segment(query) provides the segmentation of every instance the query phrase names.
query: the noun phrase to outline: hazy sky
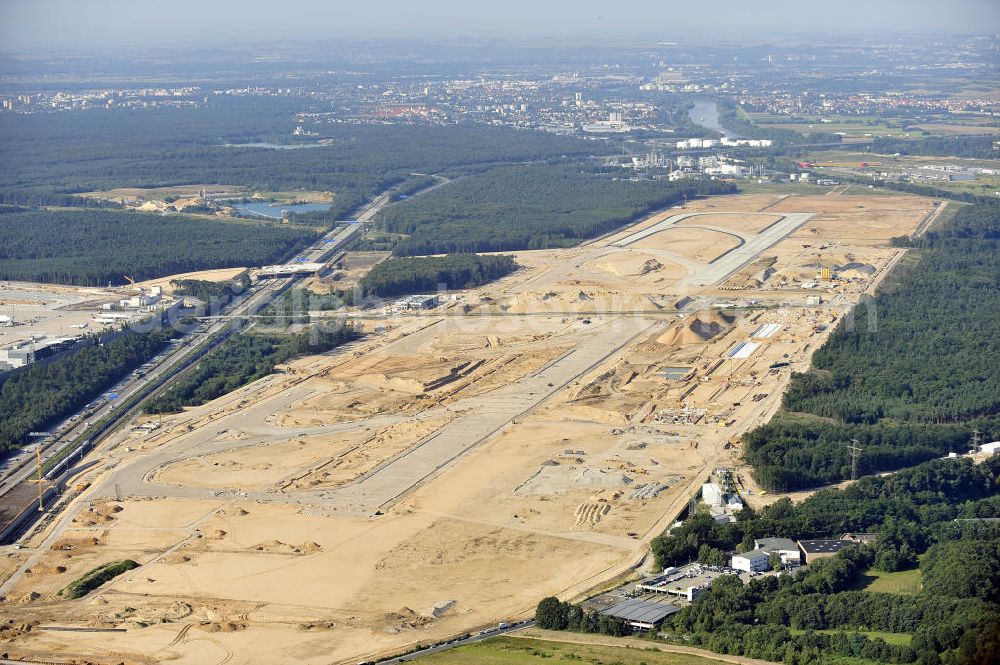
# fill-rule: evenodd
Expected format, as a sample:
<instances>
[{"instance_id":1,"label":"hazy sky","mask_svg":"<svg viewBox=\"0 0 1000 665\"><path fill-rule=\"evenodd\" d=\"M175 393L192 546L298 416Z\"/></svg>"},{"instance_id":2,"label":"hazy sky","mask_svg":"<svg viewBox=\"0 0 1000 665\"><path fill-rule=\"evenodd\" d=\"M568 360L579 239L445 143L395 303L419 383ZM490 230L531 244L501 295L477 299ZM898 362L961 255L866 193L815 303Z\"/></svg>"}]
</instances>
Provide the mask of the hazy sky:
<instances>
[{"instance_id":1,"label":"hazy sky","mask_svg":"<svg viewBox=\"0 0 1000 665\"><path fill-rule=\"evenodd\" d=\"M178 42L225 43L258 39L345 37L371 38L388 37L436 38L470 36L529 37L539 36L572 37L639 35L687 41L720 33L756 41L770 34L789 34L806 31L826 33L859 30L866 32L1000 32L1000 0L651 0L234 0L0 0L0 49L129 46L143 44L159 46Z\"/></svg>"}]
</instances>

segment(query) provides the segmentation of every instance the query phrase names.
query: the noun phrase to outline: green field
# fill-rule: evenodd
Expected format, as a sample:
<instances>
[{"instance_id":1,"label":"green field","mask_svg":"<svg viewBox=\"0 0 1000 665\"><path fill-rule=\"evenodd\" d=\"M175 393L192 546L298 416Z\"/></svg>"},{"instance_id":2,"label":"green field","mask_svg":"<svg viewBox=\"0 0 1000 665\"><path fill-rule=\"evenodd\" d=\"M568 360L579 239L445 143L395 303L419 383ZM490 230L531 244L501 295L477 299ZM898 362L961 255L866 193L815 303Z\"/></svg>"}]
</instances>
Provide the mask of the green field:
<instances>
[{"instance_id":1,"label":"green field","mask_svg":"<svg viewBox=\"0 0 1000 665\"><path fill-rule=\"evenodd\" d=\"M805 135L821 132L837 133L842 132L849 136L902 136L910 133L917 135L916 131L908 131L902 127L887 123L885 119L861 116L808 116L790 116L761 113L748 113L749 118L761 127L791 130ZM830 122L821 122L826 119Z\"/></svg>"},{"instance_id":2,"label":"green field","mask_svg":"<svg viewBox=\"0 0 1000 665\"><path fill-rule=\"evenodd\" d=\"M578 665L582 663L602 663L624 665L722 665L720 661L693 655L659 651L654 648L614 647L586 644L575 644L532 639L500 637L472 645L461 647L431 655L421 660L432 665L442 664L453 665L518 665L532 663L546 663L550 665Z\"/></svg>"},{"instance_id":3,"label":"green field","mask_svg":"<svg viewBox=\"0 0 1000 665\"><path fill-rule=\"evenodd\" d=\"M921 571L916 569L889 573L870 569L861 576L859 588L869 591L912 595L921 592Z\"/></svg>"}]
</instances>

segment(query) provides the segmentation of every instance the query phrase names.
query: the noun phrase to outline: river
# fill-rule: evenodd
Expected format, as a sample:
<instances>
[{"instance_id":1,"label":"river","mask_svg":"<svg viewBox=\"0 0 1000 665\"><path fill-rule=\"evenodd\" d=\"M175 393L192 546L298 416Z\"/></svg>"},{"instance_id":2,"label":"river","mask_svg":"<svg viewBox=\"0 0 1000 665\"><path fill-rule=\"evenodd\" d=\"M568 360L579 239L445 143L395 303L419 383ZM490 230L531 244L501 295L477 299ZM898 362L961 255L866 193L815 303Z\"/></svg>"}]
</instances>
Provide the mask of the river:
<instances>
[{"instance_id":1,"label":"river","mask_svg":"<svg viewBox=\"0 0 1000 665\"><path fill-rule=\"evenodd\" d=\"M707 100L697 100L689 111L689 117L693 123L711 130L719 132L730 138L737 138L736 135L728 131L721 126L719 122L719 112L716 102Z\"/></svg>"}]
</instances>

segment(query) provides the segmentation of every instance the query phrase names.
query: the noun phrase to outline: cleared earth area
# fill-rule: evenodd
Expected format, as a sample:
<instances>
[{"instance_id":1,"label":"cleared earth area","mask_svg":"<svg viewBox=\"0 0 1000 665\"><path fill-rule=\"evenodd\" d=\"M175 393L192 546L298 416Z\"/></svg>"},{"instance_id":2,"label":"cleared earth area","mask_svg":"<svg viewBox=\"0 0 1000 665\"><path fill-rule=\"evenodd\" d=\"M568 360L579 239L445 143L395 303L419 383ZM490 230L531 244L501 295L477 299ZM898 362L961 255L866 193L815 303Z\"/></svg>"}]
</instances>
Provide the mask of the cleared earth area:
<instances>
[{"instance_id":1,"label":"cleared earth area","mask_svg":"<svg viewBox=\"0 0 1000 665\"><path fill-rule=\"evenodd\" d=\"M888 239L911 232L937 208L928 198L849 194L837 196L726 196L692 202L577 248L516 253L522 269L493 284L449 296L433 309L404 312L351 311L372 333L344 348L294 361L274 374L209 403L166 418L152 432L120 432L97 449L95 463L73 480L82 490L18 550L3 549L3 594L19 620L3 629L9 657L143 663L169 660L178 663L262 662L352 663L530 615L542 596L574 597L643 563L648 541L672 522L708 473L718 465L738 466L740 434L770 418L792 371L802 371L833 325L902 255ZM126 558L141 564L78 600L64 600L57 592L98 565ZM53 626L115 630L102 633L41 630ZM677 234L700 233L696 247Z\"/></svg>"}]
</instances>

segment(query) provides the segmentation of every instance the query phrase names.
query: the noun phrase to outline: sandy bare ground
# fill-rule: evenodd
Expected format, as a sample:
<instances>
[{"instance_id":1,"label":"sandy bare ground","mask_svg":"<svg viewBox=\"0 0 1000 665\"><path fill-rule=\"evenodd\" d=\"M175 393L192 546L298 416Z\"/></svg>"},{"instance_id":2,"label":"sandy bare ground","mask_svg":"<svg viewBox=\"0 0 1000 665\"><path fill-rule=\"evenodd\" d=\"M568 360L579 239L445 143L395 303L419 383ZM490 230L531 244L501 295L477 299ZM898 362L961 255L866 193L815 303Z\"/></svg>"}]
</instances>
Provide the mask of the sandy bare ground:
<instances>
[{"instance_id":1,"label":"sandy bare ground","mask_svg":"<svg viewBox=\"0 0 1000 665\"><path fill-rule=\"evenodd\" d=\"M161 287L165 293L171 293L175 290L171 282L182 280L197 280L217 282L231 280L235 278L246 269L242 267L235 267L231 268L226 268L202 271L183 273L136 283L136 287L151 288L155 286Z\"/></svg>"},{"instance_id":2,"label":"sandy bare ground","mask_svg":"<svg viewBox=\"0 0 1000 665\"><path fill-rule=\"evenodd\" d=\"M740 434L770 418L792 371L802 371L836 322L900 252L887 246L889 237L912 232L931 204L920 197L781 197L758 195L711 198L645 221L623 233L573 249L517 253L524 270L430 311L378 320L381 331L338 352L297 360L280 372L196 409L169 418L151 435L118 437L100 450L101 463L80 478L93 484L0 570L14 573L2 588L20 621L6 633L10 655L85 658L101 663L350 662L530 614L540 596L572 598L644 561L648 541L669 525L713 467L738 462ZM680 213L730 214L735 231L756 254L737 262L738 272L771 267L774 273L734 288L729 277L697 282L711 273L709 244L674 263L617 242ZM57 590L98 564L124 557L143 564L79 601L63 601ZM824 265L870 263L873 275L802 288ZM811 216L779 238L761 237L763 219L797 212ZM124 628L101 634L23 630L28 623ZM716 231L679 227L675 232L732 238ZM748 305L751 300L781 307L726 309L727 302ZM749 340L758 346L734 358L729 354ZM822 294L821 305L805 305L805 296Z\"/></svg>"}]
</instances>

